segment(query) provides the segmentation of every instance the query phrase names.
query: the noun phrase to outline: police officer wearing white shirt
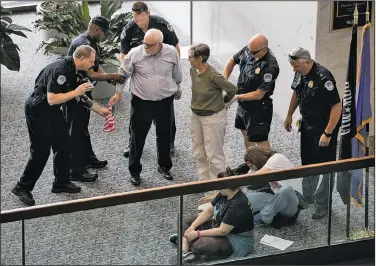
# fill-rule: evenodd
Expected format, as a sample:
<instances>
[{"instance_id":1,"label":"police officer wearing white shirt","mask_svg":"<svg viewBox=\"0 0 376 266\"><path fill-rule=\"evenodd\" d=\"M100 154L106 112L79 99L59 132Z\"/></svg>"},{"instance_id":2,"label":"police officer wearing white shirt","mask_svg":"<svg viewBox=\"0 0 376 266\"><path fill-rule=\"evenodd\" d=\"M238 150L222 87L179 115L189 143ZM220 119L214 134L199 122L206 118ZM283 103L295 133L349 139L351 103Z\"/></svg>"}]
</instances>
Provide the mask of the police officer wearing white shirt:
<instances>
[{"instance_id":1,"label":"police officer wearing white shirt","mask_svg":"<svg viewBox=\"0 0 376 266\"><path fill-rule=\"evenodd\" d=\"M166 180L173 180L170 171L172 164L170 150L171 131L173 99L180 99L181 95L180 86L182 79L182 73L179 55L174 47L163 43L163 33L159 30L155 29L151 29L146 32L143 45L132 49L123 60L119 70L119 74L130 80L132 96L131 103L131 113L130 124L131 138L129 160L129 170L131 174L131 183L137 186L141 184L140 174L142 170L142 166L140 162L146 137L154 119L157 138L158 160L158 172L162 174ZM120 100L120 92L124 85L117 84L116 93L109 101L114 104Z\"/></svg>"}]
</instances>

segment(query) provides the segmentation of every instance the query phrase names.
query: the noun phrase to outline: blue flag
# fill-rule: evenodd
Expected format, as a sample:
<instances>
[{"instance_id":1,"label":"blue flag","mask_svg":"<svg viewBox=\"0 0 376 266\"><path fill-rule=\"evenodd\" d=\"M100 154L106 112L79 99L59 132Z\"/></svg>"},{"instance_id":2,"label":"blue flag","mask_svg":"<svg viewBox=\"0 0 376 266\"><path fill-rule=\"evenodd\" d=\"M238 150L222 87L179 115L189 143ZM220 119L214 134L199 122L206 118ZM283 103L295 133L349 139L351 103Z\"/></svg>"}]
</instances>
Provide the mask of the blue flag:
<instances>
[{"instance_id":1,"label":"blue flag","mask_svg":"<svg viewBox=\"0 0 376 266\"><path fill-rule=\"evenodd\" d=\"M370 98L371 75L370 74L370 61L371 57L370 50L370 31L371 23L367 23L363 28L362 35L362 44L360 61L358 70L359 72L359 79L358 96L356 106L356 124L357 132L355 136L352 140L352 158L358 158L366 155L365 143L365 139L368 134L368 125L371 121L372 117L372 112ZM351 190L351 196L356 205L362 205L363 197L363 169L359 169L352 171Z\"/></svg>"}]
</instances>

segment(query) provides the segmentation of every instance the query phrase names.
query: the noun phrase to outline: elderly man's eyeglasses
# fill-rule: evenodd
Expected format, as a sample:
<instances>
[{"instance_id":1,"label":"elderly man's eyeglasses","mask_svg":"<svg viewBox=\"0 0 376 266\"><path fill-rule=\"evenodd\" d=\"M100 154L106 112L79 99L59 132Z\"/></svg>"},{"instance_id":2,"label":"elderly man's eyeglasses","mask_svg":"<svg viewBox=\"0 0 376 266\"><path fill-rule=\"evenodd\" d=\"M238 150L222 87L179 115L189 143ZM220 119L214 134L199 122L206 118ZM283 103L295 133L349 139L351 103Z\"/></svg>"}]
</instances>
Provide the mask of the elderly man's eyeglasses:
<instances>
[{"instance_id":1,"label":"elderly man's eyeglasses","mask_svg":"<svg viewBox=\"0 0 376 266\"><path fill-rule=\"evenodd\" d=\"M288 55L289 59L294 60L300 59L301 57L290 55Z\"/></svg>"},{"instance_id":2,"label":"elderly man's eyeglasses","mask_svg":"<svg viewBox=\"0 0 376 266\"><path fill-rule=\"evenodd\" d=\"M151 44L145 43L143 40L142 43L145 47L150 48L151 48L157 45L158 43Z\"/></svg>"},{"instance_id":3,"label":"elderly man's eyeglasses","mask_svg":"<svg viewBox=\"0 0 376 266\"><path fill-rule=\"evenodd\" d=\"M251 51L253 50L248 49L250 53L250 54L255 55L267 47L264 47L256 51Z\"/></svg>"}]
</instances>

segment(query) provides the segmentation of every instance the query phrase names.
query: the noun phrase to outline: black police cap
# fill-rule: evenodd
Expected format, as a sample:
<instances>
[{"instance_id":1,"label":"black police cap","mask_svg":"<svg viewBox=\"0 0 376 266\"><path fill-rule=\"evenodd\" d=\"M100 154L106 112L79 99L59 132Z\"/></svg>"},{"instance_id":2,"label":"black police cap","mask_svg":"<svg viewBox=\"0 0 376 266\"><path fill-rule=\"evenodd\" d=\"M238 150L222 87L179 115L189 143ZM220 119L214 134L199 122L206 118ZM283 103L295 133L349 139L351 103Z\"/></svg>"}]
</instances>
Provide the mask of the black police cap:
<instances>
[{"instance_id":1,"label":"black police cap","mask_svg":"<svg viewBox=\"0 0 376 266\"><path fill-rule=\"evenodd\" d=\"M102 16L96 16L92 18L90 22L93 24L97 25L99 27L106 33L109 31L110 27L110 21L106 18Z\"/></svg>"}]
</instances>

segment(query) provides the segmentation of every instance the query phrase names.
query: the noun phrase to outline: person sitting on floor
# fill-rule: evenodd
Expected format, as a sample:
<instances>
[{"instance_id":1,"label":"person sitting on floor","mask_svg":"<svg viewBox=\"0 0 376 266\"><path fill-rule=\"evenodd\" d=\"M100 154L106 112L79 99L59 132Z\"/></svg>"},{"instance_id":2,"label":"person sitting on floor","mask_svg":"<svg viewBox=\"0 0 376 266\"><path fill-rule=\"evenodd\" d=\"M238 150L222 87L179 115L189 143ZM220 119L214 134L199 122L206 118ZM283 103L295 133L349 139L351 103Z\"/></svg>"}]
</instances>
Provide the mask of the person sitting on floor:
<instances>
[{"instance_id":1,"label":"person sitting on floor","mask_svg":"<svg viewBox=\"0 0 376 266\"><path fill-rule=\"evenodd\" d=\"M278 229L283 226L293 224L296 220L301 210L307 208L307 203L302 194L302 178L293 179L275 182L256 184L242 190L253 206L255 225L269 225ZM294 166L285 156L270 149L265 148L261 146L253 146L248 148L244 156L245 163L234 169L227 168L227 172L229 176L245 174L256 174L263 173L275 170L294 168ZM208 202L216 195L213 194L200 199L201 204Z\"/></svg>"},{"instance_id":2,"label":"person sitting on floor","mask_svg":"<svg viewBox=\"0 0 376 266\"><path fill-rule=\"evenodd\" d=\"M238 188L231 188L229 189L222 189L214 198L209 206L196 218L186 218L183 227L184 236L182 240L183 262L187 263L199 260L211 260L222 259L230 257L240 257L245 256L252 252L254 247L254 238L253 231L254 227L252 207L243 192ZM170 237L170 241L176 244L178 238L176 233ZM227 177L227 173L225 171L218 174L218 178ZM211 219L214 215L214 221Z\"/></svg>"}]
</instances>

